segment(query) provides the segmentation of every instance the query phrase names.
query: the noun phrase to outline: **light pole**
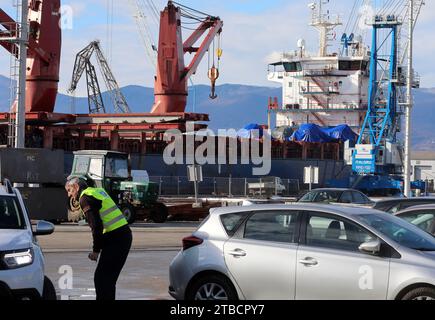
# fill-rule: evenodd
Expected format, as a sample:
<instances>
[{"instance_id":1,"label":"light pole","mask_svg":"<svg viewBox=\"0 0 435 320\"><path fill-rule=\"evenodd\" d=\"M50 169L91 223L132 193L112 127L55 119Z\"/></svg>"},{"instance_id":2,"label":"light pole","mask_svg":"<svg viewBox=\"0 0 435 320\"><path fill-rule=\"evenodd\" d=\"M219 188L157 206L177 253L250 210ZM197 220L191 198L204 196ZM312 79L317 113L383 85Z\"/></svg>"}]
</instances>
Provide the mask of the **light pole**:
<instances>
[{"instance_id":1,"label":"light pole","mask_svg":"<svg viewBox=\"0 0 435 320\"><path fill-rule=\"evenodd\" d=\"M17 96L16 124L16 131L15 148L25 148L25 115L26 87L26 68L27 54L28 32L28 0L22 0L21 11L21 22L20 20L21 27L21 31L19 37L19 74Z\"/></svg>"},{"instance_id":2,"label":"light pole","mask_svg":"<svg viewBox=\"0 0 435 320\"><path fill-rule=\"evenodd\" d=\"M407 83L407 101L406 105L405 144L405 153L404 176L404 193L406 197L411 197L411 150L410 146L411 134L411 112L413 105L412 89L413 79L413 36L414 14L414 0L409 0L409 21L408 44L408 67L407 74L408 72Z\"/></svg>"}]
</instances>

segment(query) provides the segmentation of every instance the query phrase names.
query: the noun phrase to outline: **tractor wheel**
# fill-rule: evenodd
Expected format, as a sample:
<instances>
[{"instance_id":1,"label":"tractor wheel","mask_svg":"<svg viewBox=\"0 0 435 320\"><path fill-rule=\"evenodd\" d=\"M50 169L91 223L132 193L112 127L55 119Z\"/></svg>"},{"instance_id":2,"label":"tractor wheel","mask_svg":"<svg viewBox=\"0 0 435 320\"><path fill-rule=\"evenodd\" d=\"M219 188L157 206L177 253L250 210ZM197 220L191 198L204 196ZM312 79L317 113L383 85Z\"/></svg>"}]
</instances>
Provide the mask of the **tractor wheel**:
<instances>
[{"instance_id":1,"label":"tractor wheel","mask_svg":"<svg viewBox=\"0 0 435 320\"><path fill-rule=\"evenodd\" d=\"M121 206L121 210L129 224L131 224L135 222L136 220L136 209L130 204L126 203Z\"/></svg>"},{"instance_id":2,"label":"tractor wheel","mask_svg":"<svg viewBox=\"0 0 435 320\"><path fill-rule=\"evenodd\" d=\"M165 223L168 217L168 210L166 206L162 203L156 203L152 208L150 213L150 217L153 222L158 223Z\"/></svg>"}]
</instances>

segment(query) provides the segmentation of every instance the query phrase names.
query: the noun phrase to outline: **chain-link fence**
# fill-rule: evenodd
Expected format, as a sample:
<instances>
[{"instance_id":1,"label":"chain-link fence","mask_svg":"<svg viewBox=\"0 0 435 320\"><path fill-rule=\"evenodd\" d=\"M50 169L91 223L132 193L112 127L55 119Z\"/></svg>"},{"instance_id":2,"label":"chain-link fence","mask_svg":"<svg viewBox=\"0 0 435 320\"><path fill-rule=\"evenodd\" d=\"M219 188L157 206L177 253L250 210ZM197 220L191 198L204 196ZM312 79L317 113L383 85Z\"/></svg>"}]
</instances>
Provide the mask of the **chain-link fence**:
<instances>
[{"instance_id":1,"label":"chain-link fence","mask_svg":"<svg viewBox=\"0 0 435 320\"><path fill-rule=\"evenodd\" d=\"M204 177L202 182L198 182L198 195L203 196L241 197L251 197L280 196L295 196L299 194L300 190L300 184L298 179L283 179L271 177L261 178L240 178L218 177ZM151 176L149 180L159 185L159 194L162 196L194 196L195 192L194 183L189 181L187 177L173 176L174 177L156 176Z\"/></svg>"}]
</instances>

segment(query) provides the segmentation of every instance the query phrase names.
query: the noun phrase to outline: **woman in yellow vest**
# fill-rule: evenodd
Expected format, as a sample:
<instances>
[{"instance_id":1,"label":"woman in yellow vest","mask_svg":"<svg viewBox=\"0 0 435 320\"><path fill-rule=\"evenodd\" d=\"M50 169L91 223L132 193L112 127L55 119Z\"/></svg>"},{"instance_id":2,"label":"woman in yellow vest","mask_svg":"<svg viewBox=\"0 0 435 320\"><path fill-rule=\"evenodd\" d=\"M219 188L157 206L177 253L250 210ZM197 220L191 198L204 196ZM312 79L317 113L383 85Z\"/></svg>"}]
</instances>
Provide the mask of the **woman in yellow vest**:
<instances>
[{"instance_id":1,"label":"woman in yellow vest","mask_svg":"<svg viewBox=\"0 0 435 320\"><path fill-rule=\"evenodd\" d=\"M131 247L132 241L132 233L127 221L121 211L103 188L90 188L84 180L79 178L73 178L67 182L65 187L69 197L73 197L79 201L82 210L92 231L93 239L93 252L89 253L89 258L93 261L99 261L94 276L94 280L97 300L115 300L116 294L116 282L125 263Z\"/></svg>"}]
</instances>

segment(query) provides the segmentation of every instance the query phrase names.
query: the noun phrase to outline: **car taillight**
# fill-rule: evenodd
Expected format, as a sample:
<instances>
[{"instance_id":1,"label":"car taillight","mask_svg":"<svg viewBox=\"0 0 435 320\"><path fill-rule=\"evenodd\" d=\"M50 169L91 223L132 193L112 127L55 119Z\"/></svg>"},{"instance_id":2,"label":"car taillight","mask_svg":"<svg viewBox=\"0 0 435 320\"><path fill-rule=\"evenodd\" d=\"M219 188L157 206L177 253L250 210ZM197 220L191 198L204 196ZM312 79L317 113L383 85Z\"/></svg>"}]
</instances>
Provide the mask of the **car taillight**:
<instances>
[{"instance_id":1,"label":"car taillight","mask_svg":"<svg viewBox=\"0 0 435 320\"><path fill-rule=\"evenodd\" d=\"M184 251L195 246L199 245L203 243L203 239L197 237L192 235L193 236L189 236L182 239L183 247L183 251Z\"/></svg>"}]
</instances>

